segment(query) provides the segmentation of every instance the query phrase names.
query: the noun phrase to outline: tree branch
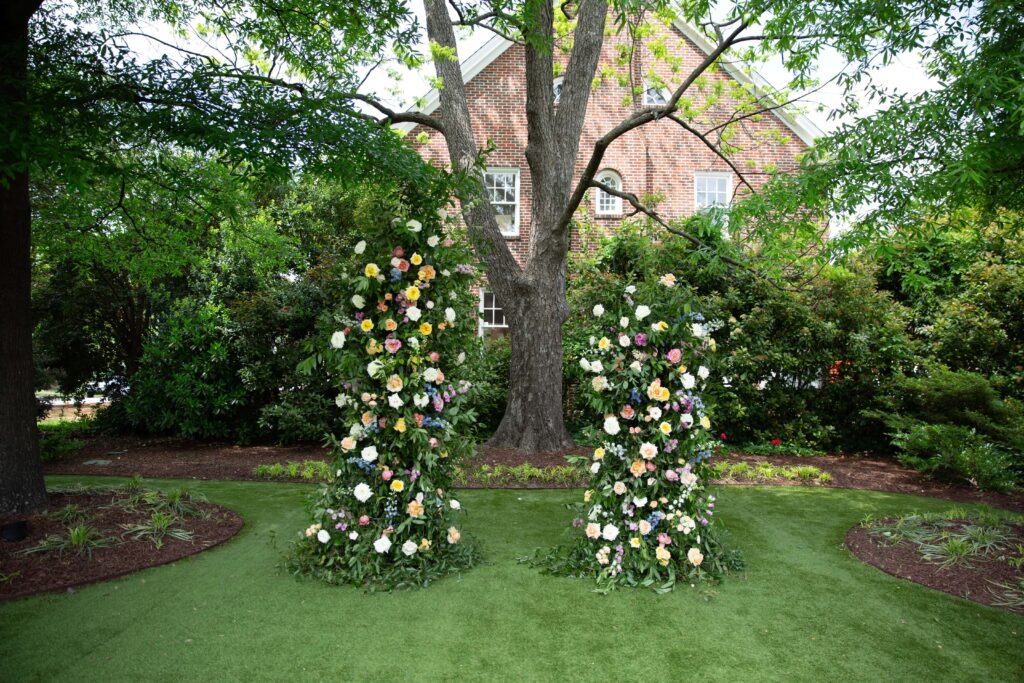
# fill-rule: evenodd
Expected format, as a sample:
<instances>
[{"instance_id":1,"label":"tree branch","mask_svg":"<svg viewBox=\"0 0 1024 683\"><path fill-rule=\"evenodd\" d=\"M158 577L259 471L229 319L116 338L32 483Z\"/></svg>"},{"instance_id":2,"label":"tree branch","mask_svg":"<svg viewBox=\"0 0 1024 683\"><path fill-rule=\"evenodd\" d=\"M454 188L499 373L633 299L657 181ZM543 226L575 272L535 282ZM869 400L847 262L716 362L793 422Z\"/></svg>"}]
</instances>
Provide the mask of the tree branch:
<instances>
[{"instance_id":1,"label":"tree branch","mask_svg":"<svg viewBox=\"0 0 1024 683\"><path fill-rule=\"evenodd\" d=\"M347 93L343 97L368 104L382 113L385 117L380 120L368 115L363 117L384 125L389 125L395 123L412 123L433 129L446 136L445 128L442 122L427 114L420 112L397 112L370 96L359 93Z\"/></svg>"},{"instance_id":2,"label":"tree branch","mask_svg":"<svg viewBox=\"0 0 1024 683\"><path fill-rule=\"evenodd\" d=\"M752 193L756 193L755 189L731 159L721 151L719 147L713 143L703 134L694 128L674 113L667 117L674 121L686 130L695 136L729 166L738 177L741 183L747 186Z\"/></svg>"}]
</instances>

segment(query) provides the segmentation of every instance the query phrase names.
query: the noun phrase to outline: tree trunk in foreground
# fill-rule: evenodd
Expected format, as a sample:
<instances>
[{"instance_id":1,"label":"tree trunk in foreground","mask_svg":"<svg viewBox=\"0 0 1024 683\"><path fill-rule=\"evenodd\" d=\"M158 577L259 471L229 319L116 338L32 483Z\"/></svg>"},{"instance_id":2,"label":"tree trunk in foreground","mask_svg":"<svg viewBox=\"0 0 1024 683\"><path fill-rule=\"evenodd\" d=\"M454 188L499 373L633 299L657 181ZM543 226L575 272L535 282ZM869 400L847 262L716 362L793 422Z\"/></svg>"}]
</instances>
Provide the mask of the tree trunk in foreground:
<instances>
[{"instance_id":1,"label":"tree trunk in foreground","mask_svg":"<svg viewBox=\"0 0 1024 683\"><path fill-rule=\"evenodd\" d=\"M573 442L564 424L563 407L563 369L562 326L569 313L564 295L555 282L545 282L520 295L519 304L513 311L505 311L513 317L509 327L511 346L510 380L508 402L500 425L489 441L490 446L532 452L558 450L572 446Z\"/></svg>"},{"instance_id":2,"label":"tree trunk in foreground","mask_svg":"<svg viewBox=\"0 0 1024 683\"><path fill-rule=\"evenodd\" d=\"M40 509L46 501L35 420L34 369L32 358L31 277L31 220L28 170L23 168L0 181L0 382L0 514ZM28 20L40 2L9 2L0 12L0 110L7 136L0 168L10 168L20 160L19 148L27 138L29 126L26 99Z\"/></svg>"}]
</instances>

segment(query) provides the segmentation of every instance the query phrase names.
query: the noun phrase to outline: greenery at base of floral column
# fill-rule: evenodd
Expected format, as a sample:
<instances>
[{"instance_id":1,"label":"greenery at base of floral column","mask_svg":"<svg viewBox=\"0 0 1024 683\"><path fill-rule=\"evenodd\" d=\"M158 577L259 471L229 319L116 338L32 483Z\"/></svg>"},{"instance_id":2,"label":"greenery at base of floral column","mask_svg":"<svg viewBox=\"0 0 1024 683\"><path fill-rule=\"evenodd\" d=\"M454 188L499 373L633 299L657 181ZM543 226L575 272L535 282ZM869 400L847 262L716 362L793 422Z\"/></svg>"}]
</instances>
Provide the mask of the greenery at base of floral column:
<instances>
[{"instance_id":1,"label":"greenery at base of floral column","mask_svg":"<svg viewBox=\"0 0 1024 683\"><path fill-rule=\"evenodd\" d=\"M597 305L591 310L601 332L590 339L590 349L578 364L592 376L588 401L601 421L601 428L593 432L592 442L599 444L591 456L572 459L590 470L590 483L570 534L575 538L569 545L538 556L535 561L552 573L597 579L598 590L607 591L617 586L648 587L660 592L671 590L678 582L716 578L743 565L738 552L725 550L714 528L715 496L706 488L711 476L708 462L716 448L708 405L703 394L712 376L703 356L716 350L711 327L700 314L692 311L687 296L676 287L675 277L669 273L656 281L628 286L616 305Z\"/></svg>"},{"instance_id":2,"label":"greenery at base of floral column","mask_svg":"<svg viewBox=\"0 0 1024 683\"><path fill-rule=\"evenodd\" d=\"M332 584L352 584L374 589L422 586L439 577L468 568L478 560L477 549L463 538L457 519L462 506L450 493L456 465L472 450L472 443L463 437L475 415L462 404L470 384L458 378L465 353L475 334L471 288L476 274L465 241L445 232L434 211L419 211L416 218L398 210L399 218L384 217L359 227L361 239L354 251L351 298L340 306L334 331L306 364L325 366L340 389L336 402L351 427L346 435L329 437L334 459L332 481L321 486L312 502L312 521L292 548L287 564L295 573L311 575Z\"/></svg>"}]
</instances>

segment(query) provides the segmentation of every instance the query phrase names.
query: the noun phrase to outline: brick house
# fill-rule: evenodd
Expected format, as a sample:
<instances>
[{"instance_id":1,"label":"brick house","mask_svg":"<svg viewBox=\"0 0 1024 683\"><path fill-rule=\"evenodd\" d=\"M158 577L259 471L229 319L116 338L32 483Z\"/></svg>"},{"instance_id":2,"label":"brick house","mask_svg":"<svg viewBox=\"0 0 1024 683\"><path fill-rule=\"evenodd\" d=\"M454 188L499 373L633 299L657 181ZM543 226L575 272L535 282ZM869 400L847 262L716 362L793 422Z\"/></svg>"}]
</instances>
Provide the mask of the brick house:
<instances>
[{"instance_id":1,"label":"brick house","mask_svg":"<svg viewBox=\"0 0 1024 683\"><path fill-rule=\"evenodd\" d=\"M473 129L478 143L493 142L485 181L510 250L521 264L526 260L530 238L531 178L525 155L527 138L524 48L496 35L461 63ZM729 165L693 135L672 121L663 120L640 127L616 140L607 150L597 179L641 197L658 194L658 211L667 218L680 218L712 205L728 205L741 183ZM590 97L581 139L577 179L596 140L624 118L633 107L663 104L669 94L714 48L700 33L680 22L669 26L659 23L653 26L655 38L666 51L657 59L646 43L639 49L631 66L616 66L624 37L606 36L597 72L607 74ZM755 188L766 170L793 168L815 137L816 129L805 118L777 109L761 116L744 119L729 144L740 149L729 157ZM725 63L720 70L706 72L703 86L694 91L692 106L701 111L696 120L703 131L728 119L738 103L727 91L738 84L758 92L766 90L764 80ZM596 189L583 205L593 225L611 232L631 209L619 198ZM400 127L409 133L418 152L430 162L449 164L444 138L434 130L407 124ZM480 292L480 333L501 334L506 328L504 315L493 295L485 289ZM439 106L438 92L432 89L425 97L424 113L433 113ZM556 55L556 62L564 68L568 57ZM578 235L572 235L572 248L579 249ZM556 106L561 80L555 79ZM622 85L618 73L629 80Z\"/></svg>"}]
</instances>

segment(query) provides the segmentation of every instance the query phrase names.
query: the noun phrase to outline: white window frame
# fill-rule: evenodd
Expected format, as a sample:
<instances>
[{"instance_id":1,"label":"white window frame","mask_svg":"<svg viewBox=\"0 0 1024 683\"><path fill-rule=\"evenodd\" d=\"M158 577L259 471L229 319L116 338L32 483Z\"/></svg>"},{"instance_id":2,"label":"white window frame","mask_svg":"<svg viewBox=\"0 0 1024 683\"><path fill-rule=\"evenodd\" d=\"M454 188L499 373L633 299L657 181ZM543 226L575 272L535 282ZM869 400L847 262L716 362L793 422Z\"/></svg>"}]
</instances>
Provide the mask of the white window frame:
<instances>
[{"instance_id":1,"label":"white window frame","mask_svg":"<svg viewBox=\"0 0 1024 683\"><path fill-rule=\"evenodd\" d=\"M560 86L564 85L564 77L559 76L553 79L553 103L556 107L560 102L561 93Z\"/></svg>"},{"instance_id":2,"label":"white window frame","mask_svg":"<svg viewBox=\"0 0 1024 683\"><path fill-rule=\"evenodd\" d=\"M605 192L598 187L595 198L595 215L602 217L617 217L622 215L622 198ZM616 186L615 189L622 191L623 188L621 176L615 171L611 169L605 169L597 174L596 179L600 182L605 182L605 178L614 178ZM602 209L602 201L612 202L610 208Z\"/></svg>"},{"instance_id":3,"label":"white window frame","mask_svg":"<svg viewBox=\"0 0 1024 683\"><path fill-rule=\"evenodd\" d=\"M695 213L717 205L727 209L731 204L733 197L733 181L732 174L728 172L696 172L694 175L694 205ZM725 204L707 204L701 205L698 201L698 180L711 180L725 180Z\"/></svg>"},{"instance_id":4,"label":"white window frame","mask_svg":"<svg viewBox=\"0 0 1024 683\"><path fill-rule=\"evenodd\" d=\"M520 169L511 167L493 167L485 169L485 187L489 194L490 189L487 185L486 178L486 174L510 174L514 176L515 180L515 207L513 229L512 231L506 231L502 230L502 235L507 238L514 238L520 236L521 180Z\"/></svg>"},{"instance_id":5,"label":"white window frame","mask_svg":"<svg viewBox=\"0 0 1024 683\"><path fill-rule=\"evenodd\" d=\"M644 79L643 84L643 91L642 95L643 99L643 106L647 107L662 106L668 102L669 94L665 88L660 88L653 85L651 81ZM664 101L662 102L657 102L649 101L649 93L653 90L659 93Z\"/></svg>"},{"instance_id":6,"label":"white window frame","mask_svg":"<svg viewBox=\"0 0 1024 683\"><path fill-rule=\"evenodd\" d=\"M497 305L497 297L491 291L481 287L479 292L478 315L478 336L484 336L487 330L496 329L508 329L507 319L505 318L504 309ZM502 319L506 323L501 325L491 324L486 323L484 317L485 310L502 311ZM485 294L492 294L495 305L493 308L485 309Z\"/></svg>"}]
</instances>

